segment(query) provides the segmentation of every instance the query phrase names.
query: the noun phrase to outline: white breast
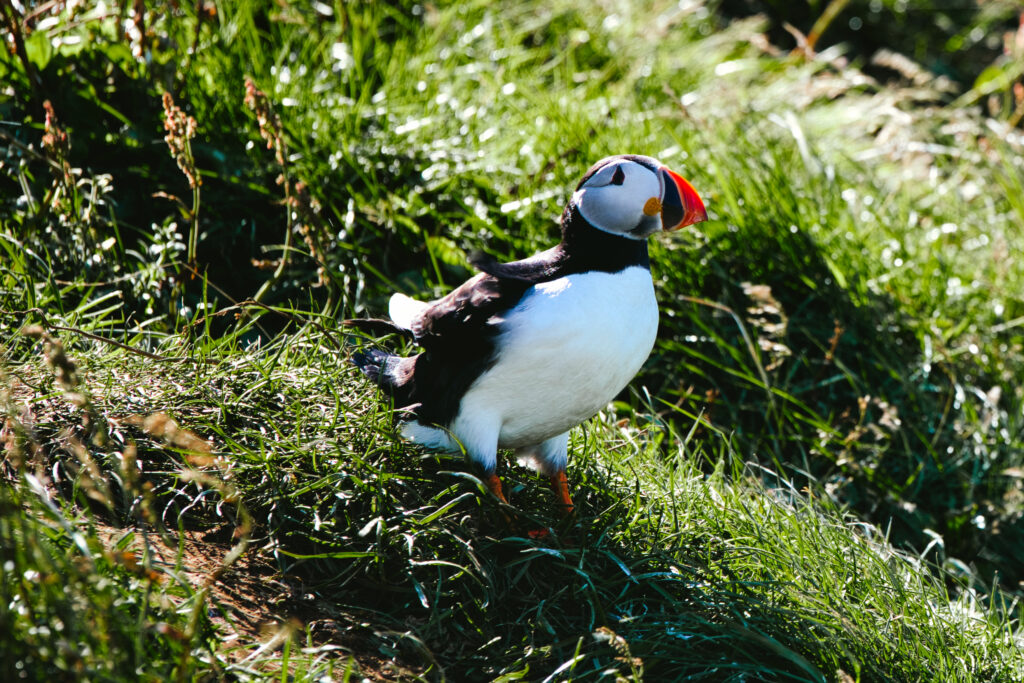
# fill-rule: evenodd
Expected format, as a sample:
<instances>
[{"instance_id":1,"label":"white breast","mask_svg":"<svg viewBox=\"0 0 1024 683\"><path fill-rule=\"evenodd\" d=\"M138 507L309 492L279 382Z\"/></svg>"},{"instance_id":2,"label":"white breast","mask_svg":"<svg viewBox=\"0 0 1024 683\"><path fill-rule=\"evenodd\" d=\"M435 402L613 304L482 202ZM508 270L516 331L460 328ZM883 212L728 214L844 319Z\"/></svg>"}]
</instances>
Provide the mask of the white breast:
<instances>
[{"instance_id":1,"label":"white breast","mask_svg":"<svg viewBox=\"0 0 1024 683\"><path fill-rule=\"evenodd\" d=\"M658 311L649 270L633 266L617 273L590 272L572 275L532 287L513 311L492 321L499 326L499 355L495 364L472 385L460 404L460 411L451 427L456 436L470 437L486 424L500 423L499 447L514 448L533 445L562 433L597 413L628 384L647 358L655 340L658 323Z\"/></svg>"}]
</instances>

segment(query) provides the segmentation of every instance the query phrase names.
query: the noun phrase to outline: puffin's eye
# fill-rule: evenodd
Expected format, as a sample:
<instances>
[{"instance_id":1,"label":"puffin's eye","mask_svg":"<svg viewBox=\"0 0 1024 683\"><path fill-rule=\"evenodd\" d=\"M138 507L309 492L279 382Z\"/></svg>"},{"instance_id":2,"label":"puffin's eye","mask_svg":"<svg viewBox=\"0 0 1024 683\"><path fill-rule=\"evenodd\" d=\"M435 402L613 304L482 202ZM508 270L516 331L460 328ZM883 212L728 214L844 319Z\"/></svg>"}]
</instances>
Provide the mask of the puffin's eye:
<instances>
[{"instance_id":1,"label":"puffin's eye","mask_svg":"<svg viewBox=\"0 0 1024 683\"><path fill-rule=\"evenodd\" d=\"M622 185L625 179L625 175L623 170L621 166L617 166L615 170L612 177L610 183L614 185Z\"/></svg>"}]
</instances>

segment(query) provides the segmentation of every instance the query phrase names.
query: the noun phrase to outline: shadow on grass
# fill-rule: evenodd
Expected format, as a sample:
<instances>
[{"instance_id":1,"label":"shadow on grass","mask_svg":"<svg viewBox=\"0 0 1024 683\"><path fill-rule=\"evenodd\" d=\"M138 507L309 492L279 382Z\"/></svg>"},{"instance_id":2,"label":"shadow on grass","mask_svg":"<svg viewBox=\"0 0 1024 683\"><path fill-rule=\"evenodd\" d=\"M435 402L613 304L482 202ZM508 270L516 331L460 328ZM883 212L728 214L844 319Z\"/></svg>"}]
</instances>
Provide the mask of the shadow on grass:
<instances>
[{"instance_id":1,"label":"shadow on grass","mask_svg":"<svg viewBox=\"0 0 1024 683\"><path fill-rule=\"evenodd\" d=\"M388 473L380 489L353 475L338 483L345 510L333 533L311 532L305 522L277 530L285 551L295 562L285 575L298 575L317 598L372 623L379 651L399 653L427 669L427 677L454 680L492 680L517 674L536 680L556 672L574 680L586 680L612 670L632 681L644 674L670 678L699 671L792 671L796 660L810 672L816 669L790 645L783 645L786 629L768 628L774 650L744 645L737 634L752 634L777 617L756 606L757 595L723 589L706 565L721 559L714 540L690 529L665 544L654 519L630 520L632 501L594 491L594 470L585 474L587 488L578 490L579 521L542 540L530 540L522 529L554 523L554 506L541 479L516 471L505 475L510 494L521 516L522 527L508 529L497 502L470 476L461 458L397 455L379 467ZM754 609L753 619L741 615Z\"/></svg>"},{"instance_id":2,"label":"shadow on grass","mask_svg":"<svg viewBox=\"0 0 1024 683\"><path fill-rule=\"evenodd\" d=\"M537 541L505 525L497 503L465 469L462 458L389 451L357 465L370 469L328 475L330 495L306 493L308 504L292 498L290 505L316 517L318 524L294 516L274 530L287 576L299 576L317 603L335 606L364 621L381 651L399 653L423 667L427 678L457 680L512 680L519 675L534 680L557 674L573 680L596 679L612 671L630 681L650 675L658 679L733 680L746 674L765 679L823 680L839 669L860 670L887 680L926 664L882 644L883 634L842 627L809 604L789 599L793 593L814 594L813 577L801 577L801 585L790 586L788 577L771 578L770 571L749 572L745 560L771 549L740 549L721 519L702 521L699 514L711 502L706 491L691 503L672 504L643 498L638 481L630 482L593 461L594 455L577 454L569 480L574 480L579 518L568 527L556 525L552 536ZM541 479L516 468L504 473L510 497L527 526L553 523L553 501ZM699 490L700 472L690 467L690 483ZM846 599L854 610L861 596L852 593ZM684 510L688 519L668 519Z\"/></svg>"}]
</instances>

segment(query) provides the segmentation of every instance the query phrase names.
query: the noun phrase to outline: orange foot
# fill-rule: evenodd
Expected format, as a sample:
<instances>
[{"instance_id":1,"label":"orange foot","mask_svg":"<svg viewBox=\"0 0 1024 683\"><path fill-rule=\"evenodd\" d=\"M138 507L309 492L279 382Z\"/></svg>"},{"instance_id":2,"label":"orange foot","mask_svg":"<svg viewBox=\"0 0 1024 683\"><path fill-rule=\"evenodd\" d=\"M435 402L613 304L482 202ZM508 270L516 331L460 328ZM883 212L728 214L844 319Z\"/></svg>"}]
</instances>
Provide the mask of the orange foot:
<instances>
[{"instance_id":1,"label":"orange foot","mask_svg":"<svg viewBox=\"0 0 1024 683\"><path fill-rule=\"evenodd\" d=\"M564 470L550 476L551 485L557 500L557 504L560 509L560 513L563 519L570 517L575 514L575 508L568 491L567 478Z\"/></svg>"},{"instance_id":2,"label":"orange foot","mask_svg":"<svg viewBox=\"0 0 1024 683\"><path fill-rule=\"evenodd\" d=\"M503 492L502 483L497 474L492 472L485 480L485 484L490 492L496 496L502 503L509 504Z\"/></svg>"}]
</instances>

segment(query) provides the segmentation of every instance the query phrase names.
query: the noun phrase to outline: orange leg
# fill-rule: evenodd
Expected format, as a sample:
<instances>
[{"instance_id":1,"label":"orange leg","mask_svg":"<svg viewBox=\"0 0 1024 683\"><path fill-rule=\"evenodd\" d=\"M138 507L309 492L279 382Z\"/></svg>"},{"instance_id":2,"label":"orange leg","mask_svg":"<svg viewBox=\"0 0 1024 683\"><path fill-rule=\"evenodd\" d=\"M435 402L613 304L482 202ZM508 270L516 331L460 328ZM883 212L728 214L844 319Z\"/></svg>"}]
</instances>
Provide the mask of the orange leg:
<instances>
[{"instance_id":1,"label":"orange leg","mask_svg":"<svg viewBox=\"0 0 1024 683\"><path fill-rule=\"evenodd\" d=\"M509 505L508 501L503 492L502 484L500 479L496 473L492 473L485 477L484 482L490 492L498 498L503 504ZM501 514L505 521L506 525L511 527L514 523L514 519L505 510L501 510Z\"/></svg>"},{"instance_id":2,"label":"orange leg","mask_svg":"<svg viewBox=\"0 0 1024 683\"><path fill-rule=\"evenodd\" d=\"M496 473L492 473L486 477L484 482L488 489L503 503L508 504L508 501L503 492L501 480Z\"/></svg>"},{"instance_id":3,"label":"orange leg","mask_svg":"<svg viewBox=\"0 0 1024 683\"><path fill-rule=\"evenodd\" d=\"M550 476L551 486L554 491L561 514L563 518L571 517L574 513L574 505L568 491L567 478L564 470Z\"/></svg>"}]
</instances>

